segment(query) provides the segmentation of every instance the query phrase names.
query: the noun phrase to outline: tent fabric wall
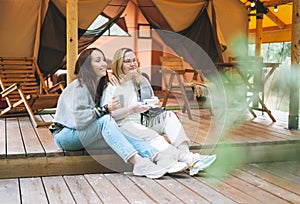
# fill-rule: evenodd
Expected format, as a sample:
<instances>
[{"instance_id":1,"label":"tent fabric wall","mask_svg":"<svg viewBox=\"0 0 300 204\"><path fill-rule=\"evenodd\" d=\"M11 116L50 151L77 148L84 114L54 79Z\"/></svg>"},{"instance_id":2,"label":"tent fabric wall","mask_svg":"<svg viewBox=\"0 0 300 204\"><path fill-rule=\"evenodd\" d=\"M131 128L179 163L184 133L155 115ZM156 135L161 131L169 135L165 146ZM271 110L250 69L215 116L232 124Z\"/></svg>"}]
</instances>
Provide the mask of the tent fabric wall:
<instances>
[{"instance_id":1,"label":"tent fabric wall","mask_svg":"<svg viewBox=\"0 0 300 204\"><path fill-rule=\"evenodd\" d=\"M39 44L41 26L45 16L47 9L49 0L8 0L0 0L0 17L1 21L0 26L0 57L7 57L11 56L18 57L30 57L34 56L37 57Z\"/></svg>"},{"instance_id":2,"label":"tent fabric wall","mask_svg":"<svg viewBox=\"0 0 300 204\"><path fill-rule=\"evenodd\" d=\"M40 46L38 58L38 63L42 73L46 75L57 70L54 68L61 67L61 63L65 55L66 45L66 20L62 13L58 10L54 3L50 1L49 4L46 16L41 29L41 33Z\"/></svg>"},{"instance_id":3,"label":"tent fabric wall","mask_svg":"<svg viewBox=\"0 0 300 204\"><path fill-rule=\"evenodd\" d=\"M198 15L208 2L206 0L194 1L180 1L158 0L153 0L154 4L164 17L164 18L172 28L174 32L182 31L188 27L194 22ZM144 7L141 4L142 1L138 1L141 6L139 7ZM176 17L173 15L176 14Z\"/></svg>"},{"instance_id":4,"label":"tent fabric wall","mask_svg":"<svg viewBox=\"0 0 300 204\"><path fill-rule=\"evenodd\" d=\"M160 36L164 42L174 50L178 55L183 57L185 61L189 63L193 68L198 69L209 68L213 69L209 62L208 62L203 59L207 59L206 54L210 57L212 61L216 62L217 61L221 61L221 53L218 45L218 41L216 41L216 35L215 35L207 13L205 9L199 15L194 23L186 29L175 34L172 32L168 32L161 30L155 30ZM202 48L206 53L200 51ZM192 41L194 46L190 45ZM204 32L199 32L200 29Z\"/></svg>"},{"instance_id":5,"label":"tent fabric wall","mask_svg":"<svg viewBox=\"0 0 300 204\"><path fill-rule=\"evenodd\" d=\"M248 36L247 37L248 31L248 12L245 7L243 3L238 0L229 1L224 5L224 0L214 0L213 3L215 11L216 16L217 30L217 35L221 34L224 36L217 36L221 44L227 46L227 49L222 53L224 61L228 61L228 57L236 55L242 52L236 53L235 49L237 41L246 53L247 52Z\"/></svg>"},{"instance_id":6,"label":"tent fabric wall","mask_svg":"<svg viewBox=\"0 0 300 204\"><path fill-rule=\"evenodd\" d=\"M142 0L137 0L139 7L151 25L161 30L169 26L168 31L177 32L177 33L186 37L193 41L199 46L204 49L214 62L223 61L219 43L218 38L216 34L216 26L214 9L212 4L209 15L206 9L209 4L207 1L203 2L199 2L191 1L180 2L180 5L184 8L197 8L192 11L197 14L192 21L182 21L178 20L175 28L171 27L174 26L174 22L170 24L170 19L180 19L184 18L185 12L181 15L177 12L179 11L175 9L166 10L160 8L166 8L166 5L160 6L161 2L166 2L164 1L154 1L153 5L150 7ZM162 32L158 31L158 33L165 43L167 43L170 47L187 61L193 67L197 69L205 67L204 65L200 67L198 66L204 63L202 60L193 49L195 47L189 47L189 43L184 43L184 40L180 36L174 35L170 33ZM174 1L167 1L169 7L178 6L178 2ZM160 21L155 20L159 17ZM158 4L156 7L156 3Z\"/></svg>"},{"instance_id":7,"label":"tent fabric wall","mask_svg":"<svg viewBox=\"0 0 300 204\"><path fill-rule=\"evenodd\" d=\"M113 3L117 5L121 4L118 2L122 2L125 0L112 0L114 1L108 0L78 0L78 27L82 29L87 29L94 20L95 20L99 13L100 13L107 7L109 3ZM66 0L51 0L57 7L63 15L64 16L66 16Z\"/></svg>"},{"instance_id":8,"label":"tent fabric wall","mask_svg":"<svg viewBox=\"0 0 300 204\"><path fill-rule=\"evenodd\" d=\"M248 26L248 12L245 7L240 1L236 0L225 2L228 9L224 9L224 1L220 0L208 1L195 1L191 0L183 1L161 1L155 0L151 1L139 0L137 2L141 10L146 18L154 28L176 32L187 37L195 42L204 49L214 62L226 61L229 55L232 55L232 51L228 44L236 40L238 36L243 35L245 40L246 40ZM190 49L184 51L187 54L179 53L182 56L187 55ZM242 40L240 43L244 43L244 48L248 42ZM180 46L176 46L181 48L185 46L179 42ZM190 61L191 66L200 63L194 63ZM193 16L193 18L186 18L186 16ZM163 39L167 41L171 39ZM186 56L186 58L192 58L187 56ZM204 13L203 10L207 10Z\"/></svg>"},{"instance_id":9,"label":"tent fabric wall","mask_svg":"<svg viewBox=\"0 0 300 204\"><path fill-rule=\"evenodd\" d=\"M2 19L0 26L1 31L0 36L0 56L33 56L37 57L41 69L44 74L52 73L62 65L62 61L66 52L65 19L65 0L0 0L0 19ZM140 8L145 17L151 24L155 28L163 30L172 31L185 35L205 49L214 61L222 61L222 57L220 53L220 42L225 43L221 36L228 40L225 32L221 35L215 35L219 32L223 32L228 24L224 25L221 21L222 17L218 9L214 10L208 10L203 12L209 2L214 9L214 5L220 5L221 0L208 1L204 1L187 0L183 1L171 0L130 0ZM120 17L126 6L129 0L78 0L79 10L79 16L78 20L79 28L79 37L81 36L97 16L101 13L115 20ZM82 46L86 46L97 38L89 37L89 42L82 43ZM226 4L229 5L238 0L232 0ZM219 24L221 28L218 31L218 17L220 20ZM185 53L190 53L190 49L186 49ZM234 21L228 22L232 24ZM199 28L201 25L203 29Z\"/></svg>"},{"instance_id":10,"label":"tent fabric wall","mask_svg":"<svg viewBox=\"0 0 300 204\"><path fill-rule=\"evenodd\" d=\"M62 11L62 5L61 1L55 0L49 2L49 6L41 31L41 41L38 58L38 62L41 70L44 75L51 74L58 70L61 67L65 66L66 42L66 19L64 13L60 11ZM114 0L108 3L104 2L99 3L99 0L97 6L95 5L96 1L92 0L89 6L84 2L86 4L81 4L80 10L81 16L93 16L93 18L78 18L82 21L78 24L83 26L78 28L78 36L79 40L78 45L79 46L78 51L80 52L97 39L100 35L88 36L83 36L89 26L94 20L101 12L105 15L115 20L117 20L124 10L128 1L129 0ZM91 6L98 8L98 9L91 9L95 13L92 15L88 13ZM107 26L102 33L108 28ZM98 11L100 7L103 11L102 10Z\"/></svg>"},{"instance_id":11,"label":"tent fabric wall","mask_svg":"<svg viewBox=\"0 0 300 204\"><path fill-rule=\"evenodd\" d=\"M61 61L65 53L65 37L66 39L65 29L66 25L65 21L65 8L66 0L2 0L0 2L0 17L1 21L0 26L0 56L7 57L11 56L16 57L37 57L41 70L45 75L54 72L60 64ZM79 26L83 27L79 31L79 36L83 34L82 29L86 29L106 6L109 1L97 0L78 0L79 4ZM58 4L59 10L55 9ZM50 11L48 8L48 4L50 4ZM122 0L113 0L117 2ZM47 19L45 22L46 16L48 15Z\"/></svg>"},{"instance_id":12,"label":"tent fabric wall","mask_svg":"<svg viewBox=\"0 0 300 204\"><path fill-rule=\"evenodd\" d=\"M219 41L217 36L216 25L214 10L213 9L210 15L209 12L205 9L199 15L196 19L196 21L188 28L180 32L179 33L187 37L192 40L202 48L207 54L211 59L214 62L219 62L223 61L220 42ZM203 64L202 68L208 66L202 63L203 58L197 56L197 52L195 53L189 46L188 49L188 53L192 56L192 60L197 61L191 64L191 66L197 69L202 67L197 67L195 66L199 65ZM211 22L209 19L209 15L213 16ZM199 32L199 30L205 31L203 32Z\"/></svg>"},{"instance_id":13,"label":"tent fabric wall","mask_svg":"<svg viewBox=\"0 0 300 204\"><path fill-rule=\"evenodd\" d=\"M160 11L156 6L156 4L151 0L137 0L138 8L140 9L144 16L151 25L153 28L157 29L166 30L170 31L173 30L171 26Z\"/></svg>"},{"instance_id":14,"label":"tent fabric wall","mask_svg":"<svg viewBox=\"0 0 300 204\"><path fill-rule=\"evenodd\" d=\"M206 7L207 3L206 1L200 2L190 1L178 3L178 1L159 1L143 0L141 1L136 1L140 9L141 9L151 25L155 26L159 29L164 29L168 28L168 30L173 31L180 29L185 29L179 34L182 34L194 41L203 48L214 61L222 61L222 59L218 39L215 33L216 31L215 24L209 25L209 19L206 15L200 16L202 10ZM102 14L107 15L111 18L116 20L122 13L128 1L119 1L117 2L109 2L102 12ZM40 54L39 57L42 60L39 60L40 66L44 73L51 73L51 70L56 70L62 65L54 61L50 62L50 65L46 58L42 57L50 53L55 54L53 49L47 49L42 53L44 47L42 43ZM91 36L85 36L79 40L79 44L82 46L79 50L83 49L100 36L102 34L93 37ZM193 19L179 21L175 24L171 19L185 19L186 13L181 11L181 17L178 12L178 9L184 10L184 7L187 10L193 7ZM191 53L196 53L188 48L183 49L173 49L182 53L178 53L188 59L199 59L199 57L192 56ZM54 51L58 51L56 59L62 60L65 48ZM171 11L165 9L166 5L172 8ZM200 27L206 32L198 32ZM168 39L163 39L167 42L171 40ZM200 19L202 25L198 24ZM65 43L59 43L64 46L65 46ZM183 43L181 48L185 48ZM147 9L148 13L143 10ZM195 18L198 19L196 24ZM59 21L51 21L55 23ZM193 65L193 61L189 62ZM148 7L150 3L152 6ZM51 45L55 44L53 41ZM198 64L198 62L194 63L194 64ZM169 22L171 22L171 27Z\"/></svg>"},{"instance_id":15,"label":"tent fabric wall","mask_svg":"<svg viewBox=\"0 0 300 204\"><path fill-rule=\"evenodd\" d=\"M118 24L119 26L124 27L124 17L120 17L124 11L126 7L129 0L113 0L107 5L101 13L101 14L111 20L108 20L110 21L106 23L106 27L97 28L96 30L92 31L87 30L84 35L81 36L78 42L78 51L79 53L84 49L94 42L114 23Z\"/></svg>"}]
</instances>

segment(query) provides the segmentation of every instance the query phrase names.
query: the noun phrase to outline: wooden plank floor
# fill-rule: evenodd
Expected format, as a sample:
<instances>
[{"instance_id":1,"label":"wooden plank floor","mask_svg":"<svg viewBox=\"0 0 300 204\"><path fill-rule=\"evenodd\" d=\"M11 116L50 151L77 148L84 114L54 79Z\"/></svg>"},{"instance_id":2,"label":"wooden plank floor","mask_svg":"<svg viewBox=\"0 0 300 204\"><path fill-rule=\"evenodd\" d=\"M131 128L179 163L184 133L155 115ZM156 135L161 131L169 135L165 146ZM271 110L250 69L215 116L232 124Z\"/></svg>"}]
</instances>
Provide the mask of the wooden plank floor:
<instances>
[{"instance_id":1,"label":"wooden plank floor","mask_svg":"<svg viewBox=\"0 0 300 204\"><path fill-rule=\"evenodd\" d=\"M210 114L208 109L193 110L194 120L188 120L186 113L177 112L192 143L191 150L196 151L211 150L217 153L218 159L208 170L195 177L191 177L185 173L164 176L163 178L154 180L122 173L112 173L92 157L85 151L64 151L56 147L51 134L46 127L35 128L27 117L0 118L0 179L0 195L1 203L300 203L300 190L299 131L287 129L287 113L272 111L278 121L274 124L266 115L258 114L257 119L247 114L245 118L231 123L224 128L220 139L209 134L214 127L213 118ZM123 163L118 157L113 157L109 153L104 160L108 162ZM52 120L53 115L41 115L41 120ZM280 162L267 162L255 163L259 161L282 161ZM127 166L129 172L131 167ZM285 152L286 157L282 157Z\"/></svg>"},{"instance_id":2,"label":"wooden plank floor","mask_svg":"<svg viewBox=\"0 0 300 204\"><path fill-rule=\"evenodd\" d=\"M0 197L1 203L13 204L18 203L95 203L296 203L300 203L300 161L290 161L288 162L279 162L250 164L222 172L222 175L218 174L217 165L195 177L191 177L185 173L181 173L165 176L160 179L148 179L144 177L136 177L129 174L114 173L104 174L88 174L44 177L20 178L0 179Z\"/></svg>"},{"instance_id":3,"label":"wooden plank floor","mask_svg":"<svg viewBox=\"0 0 300 204\"><path fill-rule=\"evenodd\" d=\"M300 152L300 142L299 131L291 130L287 130L287 113L275 111L273 112L277 122L273 123L266 115L262 115L258 113L258 117L254 118L248 114L244 119L226 126L221 134L210 134L215 128L213 118L208 109L192 110L193 114L193 120L189 120L186 113L180 111L176 111L183 124L186 131L191 140L192 150L206 154L214 153L218 153L220 159L226 161L226 164L271 161L278 161L293 160L297 159ZM112 151L96 151L92 157L85 151L64 151L58 148L55 144L52 136L47 127L43 127L35 128L30 121L29 117L14 117L10 118L0 118L0 178L5 178L23 176L21 177L76 174L101 172L105 173L113 171L96 161L94 156L98 154L101 156L101 161L120 163L121 167L127 170L133 168L129 165L125 165L118 156L109 154ZM50 121L53 119L53 115L41 115L41 120ZM234 157L231 155L239 155L239 157ZM227 157L231 158L229 161Z\"/></svg>"},{"instance_id":4,"label":"wooden plank floor","mask_svg":"<svg viewBox=\"0 0 300 204\"><path fill-rule=\"evenodd\" d=\"M214 144L223 144L229 143L234 144L238 143L242 144L261 143L271 142L276 143L285 142L290 143L296 141L300 141L300 132L297 130L287 130L287 122L288 114L283 112L274 111L274 114L277 119L275 123L270 120L267 115L258 115L257 119L249 115L244 119L226 126L221 134L216 138L209 134L212 129L214 129L213 118L210 114L208 109L201 109L199 110L192 110L193 116L193 120L189 120L186 113L179 111L176 112L183 124L184 129L191 140L191 145L198 146L202 146ZM29 117L14 117L12 118L0 118L0 158L40 157L41 156L79 155L85 154L84 151L65 152L57 147L54 142L51 134L47 127L43 127L35 128L30 121ZM51 115L42 115L41 118L45 121L50 121L54 117Z\"/></svg>"}]
</instances>

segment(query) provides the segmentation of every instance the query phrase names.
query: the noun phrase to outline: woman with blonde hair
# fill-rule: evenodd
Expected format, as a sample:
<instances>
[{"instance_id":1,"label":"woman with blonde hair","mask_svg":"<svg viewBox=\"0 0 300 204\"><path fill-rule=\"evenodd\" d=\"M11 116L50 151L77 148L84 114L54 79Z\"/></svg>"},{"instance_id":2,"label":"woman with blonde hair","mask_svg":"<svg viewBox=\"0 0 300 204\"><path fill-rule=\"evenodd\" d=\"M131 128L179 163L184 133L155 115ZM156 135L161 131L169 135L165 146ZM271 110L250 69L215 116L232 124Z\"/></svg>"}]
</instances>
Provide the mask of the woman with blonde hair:
<instances>
[{"instance_id":1,"label":"woman with blonde hair","mask_svg":"<svg viewBox=\"0 0 300 204\"><path fill-rule=\"evenodd\" d=\"M154 147L160 151L155 161L160 164L167 160L172 160L178 164L184 163L186 167L189 167L190 175L195 175L209 167L216 160L216 155L201 155L197 153L192 153L189 149L189 140L180 121L175 113L171 111L163 111L153 120L143 125L143 120L141 117L141 113L148 111L151 107L143 102L144 99L153 99L159 101L154 95L151 85L145 77L141 75L136 57L132 49L126 48L121 48L115 52L112 64L112 70L115 77L119 80L120 84L118 87L108 85L107 90L107 95L103 98L107 100L113 96L121 98L123 103L121 108L112 111L111 113L122 130L127 133L138 138L141 138L147 141ZM169 142L163 137L163 133L167 136ZM162 155L168 155L167 158Z\"/></svg>"}]
</instances>

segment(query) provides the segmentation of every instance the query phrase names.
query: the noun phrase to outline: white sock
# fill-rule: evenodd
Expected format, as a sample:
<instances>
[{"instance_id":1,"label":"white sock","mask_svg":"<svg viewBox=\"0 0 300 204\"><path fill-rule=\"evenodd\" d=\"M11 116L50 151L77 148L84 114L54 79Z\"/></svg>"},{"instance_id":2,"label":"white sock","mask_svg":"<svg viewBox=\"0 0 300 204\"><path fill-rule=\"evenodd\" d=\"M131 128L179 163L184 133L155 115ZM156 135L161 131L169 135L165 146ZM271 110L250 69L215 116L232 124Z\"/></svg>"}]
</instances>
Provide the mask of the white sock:
<instances>
[{"instance_id":1,"label":"white sock","mask_svg":"<svg viewBox=\"0 0 300 204\"><path fill-rule=\"evenodd\" d=\"M189 147L187 144L188 143L184 143L180 144L177 148L180 152L179 156L179 160L180 162L184 162L188 164L188 165L192 164L194 159L193 157L194 157L192 152L190 152Z\"/></svg>"}]
</instances>

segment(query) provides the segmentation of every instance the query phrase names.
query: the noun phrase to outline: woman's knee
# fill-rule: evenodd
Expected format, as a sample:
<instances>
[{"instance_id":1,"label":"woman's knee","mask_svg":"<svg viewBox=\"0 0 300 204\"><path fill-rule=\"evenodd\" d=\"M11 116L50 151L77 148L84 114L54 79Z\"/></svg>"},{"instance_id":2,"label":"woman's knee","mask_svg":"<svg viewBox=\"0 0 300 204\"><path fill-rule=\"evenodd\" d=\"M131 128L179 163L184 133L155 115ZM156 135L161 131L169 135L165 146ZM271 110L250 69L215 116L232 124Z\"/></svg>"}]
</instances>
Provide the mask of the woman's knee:
<instances>
[{"instance_id":1,"label":"woman's knee","mask_svg":"<svg viewBox=\"0 0 300 204\"><path fill-rule=\"evenodd\" d=\"M54 139L57 146L62 149L67 150L78 150L83 149L83 146L80 140L75 136L70 133L69 132L65 134L61 131L61 132L56 135L55 135Z\"/></svg>"},{"instance_id":2,"label":"woman's knee","mask_svg":"<svg viewBox=\"0 0 300 204\"><path fill-rule=\"evenodd\" d=\"M63 146L62 146L59 138L58 137L54 137L54 139L55 143L58 148L63 149Z\"/></svg>"},{"instance_id":3,"label":"woman's knee","mask_svg":"<svg viewBox=\"0 0 300 204\"><path fill-rule=\"evenodd\" d=\"M105 115L100 118L96 120L96 122L97 126L102 128L108 126L106 125L110 125L112 124L112 120L113 120L110 115Z\"/></svg>"},{"instance_id":4,"label":"woman's knee","mask_svg":"<svg viewBox=\"0 0 300 204\"><path fill-rule=\"evenodd\" d=\"M97 122L101 122L101 123L105 122L109 122L111 120L111 116L107 114L108 115L103 115L101 118L97 119Z\"/></svg>"}]
</instances>

